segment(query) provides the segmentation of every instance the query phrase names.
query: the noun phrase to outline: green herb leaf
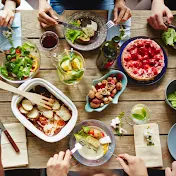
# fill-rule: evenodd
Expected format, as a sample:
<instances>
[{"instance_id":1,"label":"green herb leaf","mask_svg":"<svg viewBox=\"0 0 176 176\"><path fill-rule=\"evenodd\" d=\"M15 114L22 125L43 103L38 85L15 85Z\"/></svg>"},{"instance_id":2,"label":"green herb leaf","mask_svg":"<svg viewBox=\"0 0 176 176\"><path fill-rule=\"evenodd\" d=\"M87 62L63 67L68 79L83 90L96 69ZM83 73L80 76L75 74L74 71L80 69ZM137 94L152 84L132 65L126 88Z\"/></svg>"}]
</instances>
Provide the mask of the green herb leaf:
<instances>
[{"instance_id":1,"label":"green herb leaf","mask_svg":"<svg viewBox=\"0 0 176 176\"><path fill-rule=\"evenodd\" d=\"M134 114L131 115L136 119L141 120L143 120L145 117L139 114L134 113Z\"/></svg>"},{"instance_id":2,"label":"green herb leaf","mask_svg":"<svg viewBox=\"0 0 176 176\"><path fill-rule=\"evenodd\" d=\"M147 113L145 109L146 108L142 108L142 110L141 110L144 117L146 117Z\"/></svg>"}]
</instances>

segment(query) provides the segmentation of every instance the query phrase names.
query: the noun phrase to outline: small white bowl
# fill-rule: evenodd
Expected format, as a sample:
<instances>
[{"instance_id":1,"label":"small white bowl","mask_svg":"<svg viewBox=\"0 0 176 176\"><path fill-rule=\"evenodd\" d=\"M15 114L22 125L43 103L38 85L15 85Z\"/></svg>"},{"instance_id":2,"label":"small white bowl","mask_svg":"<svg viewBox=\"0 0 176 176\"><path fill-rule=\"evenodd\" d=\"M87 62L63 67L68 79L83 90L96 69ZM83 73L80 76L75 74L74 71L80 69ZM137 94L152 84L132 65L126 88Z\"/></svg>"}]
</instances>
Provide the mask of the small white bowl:
<instances>
[{"instance_id":1,"label":"small white bowl","mask_svg":"<svg viewBox=\"0 0 176 176\"><path fill-rule=\"evenodd\" d=\"M20 86L19 85L19 89L25 91L29 91L36 86L39 85L46 88L46 89L58 99L62 101L65 105L69 107L72 112L72 116L68 123L65 126L57 135L52 136L48 136L38 129L28 120L27 120L25 116L21 114L18 108L19 101L20 102L23 98L22 96L14 95L12 99L11 105L12 111L16 118L30 131L35 135L41 139L47 142L49 142L51 143L59 141L64 138L71 132L75 125L77 121L78 113L77 109L71 100L65 95L57 88L47 81L39 78L35 78L27 81Z\"/></svg>"}]
</instances>

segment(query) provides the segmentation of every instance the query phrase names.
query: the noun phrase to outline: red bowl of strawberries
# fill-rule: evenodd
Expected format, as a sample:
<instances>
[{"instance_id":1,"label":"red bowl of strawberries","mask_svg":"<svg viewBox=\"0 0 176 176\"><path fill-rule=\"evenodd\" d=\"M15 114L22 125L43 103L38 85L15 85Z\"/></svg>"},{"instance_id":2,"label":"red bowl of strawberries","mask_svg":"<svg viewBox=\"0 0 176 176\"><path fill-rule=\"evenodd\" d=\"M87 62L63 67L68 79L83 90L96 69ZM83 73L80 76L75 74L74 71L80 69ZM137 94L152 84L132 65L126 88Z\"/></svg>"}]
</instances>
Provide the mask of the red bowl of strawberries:
<instances>
[{"instance_id":1,"label":"red bowl of strawberries","mask_svg":"<svg viewBox=\"0 0 176 176\"><path fill-rule=\"evenodd\" d=\"M86 102L85 109L87 112L91 112L95 111L100 112L106 108L110 103L117 104L118 102L119 97L125 89L127 85L127 79L126 75L122 72L118 70L112 70L102 77L98 79L93 80L93 83L91 88L86 98L87 104Z\"/></svg>"}]
</instances>

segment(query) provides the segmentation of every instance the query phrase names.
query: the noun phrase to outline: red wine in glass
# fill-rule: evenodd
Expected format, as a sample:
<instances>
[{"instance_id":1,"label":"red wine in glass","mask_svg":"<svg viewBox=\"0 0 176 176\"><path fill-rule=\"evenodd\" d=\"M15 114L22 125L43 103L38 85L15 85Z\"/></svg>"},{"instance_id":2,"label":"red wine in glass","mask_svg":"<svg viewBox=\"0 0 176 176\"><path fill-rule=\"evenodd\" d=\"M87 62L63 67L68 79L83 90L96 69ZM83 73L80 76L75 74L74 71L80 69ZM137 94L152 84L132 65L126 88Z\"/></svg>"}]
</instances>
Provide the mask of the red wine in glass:
<instances>
[{"instance_id":1,"label":"red wine in glass","mask_svg":"<svg viewBox=\"0 0 176 176\"><path fill-rule=\"evenodd\" d=\"M40 39L41 46L45 48L46 49L50 50L54 49L57 45L58 43L58 39L59 41L57 34L51 31L48 31L44 33L43 34Z\"/></svg>"}]
</instances>

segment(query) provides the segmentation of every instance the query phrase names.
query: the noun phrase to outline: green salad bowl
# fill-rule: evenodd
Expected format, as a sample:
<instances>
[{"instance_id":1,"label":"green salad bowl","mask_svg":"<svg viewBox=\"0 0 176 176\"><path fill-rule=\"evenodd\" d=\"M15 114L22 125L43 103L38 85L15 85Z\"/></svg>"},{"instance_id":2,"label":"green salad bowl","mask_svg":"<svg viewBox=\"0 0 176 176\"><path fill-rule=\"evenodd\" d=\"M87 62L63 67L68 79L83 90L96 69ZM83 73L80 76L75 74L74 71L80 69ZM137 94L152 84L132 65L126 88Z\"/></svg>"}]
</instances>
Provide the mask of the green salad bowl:
<instances>
[{"instance_id":1,"label":"green salad bowl","mask_svg":"<svg viewBox=\"0 0 176 176\"><path fill-rule=\"evenodd\" d=\"M102 77L98 79L93 80L93 84L91 85L95 85L94 86L103 80L108 78L111 74L118 75L116 74L121 74L123 76L122 83L122 89L119 91L117 93L114 97L111 103L114 104L118 104L118 101L120 96L125 89L127 85L127 81L128 83L126 75L122 72L118 70L112 70L106 74ZM110 103L108 104L103 105L102 107L96 108L95 109L90 106L90 103L88 95L86 97L86 101L85 110L88 112L94 112L92 111L100 112L104 110Z\"/></svg>"},{"instance_id":2,"label":"green salad bowl","mask_svg":"<svg viewBox=\"0 0 176 176\"><path fill-rule=\"evenodd\" d=\"M37 47L34 43L27 39L26 38L16 37L17 38L12 38L12 40L6 40L4 43L0 44L0 77L1 77L8 82L14 84L19 84L23 83L32 78L38 73L40 66L41 58L40 53ZM24 48L25 45L25 50ZM20 77L18 76L21 75Z\"/></svg>"}]
</instances>

